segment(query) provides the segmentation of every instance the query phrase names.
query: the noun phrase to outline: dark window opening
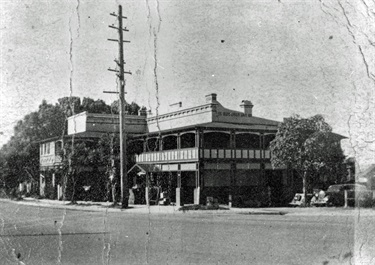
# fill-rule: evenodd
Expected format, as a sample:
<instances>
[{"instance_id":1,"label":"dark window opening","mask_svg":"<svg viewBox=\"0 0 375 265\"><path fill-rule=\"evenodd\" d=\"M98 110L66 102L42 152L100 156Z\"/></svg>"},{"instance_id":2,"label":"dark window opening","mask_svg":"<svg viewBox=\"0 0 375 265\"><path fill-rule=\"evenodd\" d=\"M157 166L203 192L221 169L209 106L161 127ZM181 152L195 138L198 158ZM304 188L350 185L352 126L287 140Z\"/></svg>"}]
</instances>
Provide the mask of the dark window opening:
<instances>
[{"instance_id":1,"label":"dark window opening","mask_svg":"<svg viewBox=\"0 0 375 265\"><path fill-rule=\"evenodd\" d=\"M159 151L159 139L157 138L151 138L147 140L146 150L149 151Z\"/></svg>"},{"instance_id":2,"label":"dark window opening","mask_svg":"<svg viewBox=\"0 0 375 265\"><path fill-rule=\"evenodd\" d=\"M171 135L172 136L167 136L163 138L163 150L170 150L177 149L177 136Z\"/></svg>"},{"instance_id":3,"label":"dark window opening","mask_svg":"<svg viewBox=\"0 0 375 265\"><path fill-rule=\"evenodd\" d=\"M181 142L181 148L191 148L195 147L195 134L193 133L185 133L187 134L183 134L180 136Z\"/></svg>"},{"instance_id":4,"label":"dark window opening","mask_svg":"<svg viewBox=\"0 0 375 265\"><path fill-rule=\"evenodd\" d=\"M243 149L259 149L260 147L260 136L255 134L246 133L244 134L236 134L236 148Z\"/></svg>"},{"instance_id":5,"label":"dark window opening","mask_svg":"<svg viewBox=\"0 0 375 265\"><path fill-rule=\"evenodd\" d=\"M230 134L217 132L212 132L208 133L205 133L204 136L204 141L203 147L209 149L217 149L230 148Z\"/></svg>"},{"instance_id":6,"label":"dark window opening","mask_svg":"<svg viewBox=\"0 0 375 265\"><path fill-rule=\"evenodd\" d=\"M57 155L57 156L61 155L62 146L62 142L61 141L57 141L55 144L55 155Z\"/></svg>"}]
</instances>

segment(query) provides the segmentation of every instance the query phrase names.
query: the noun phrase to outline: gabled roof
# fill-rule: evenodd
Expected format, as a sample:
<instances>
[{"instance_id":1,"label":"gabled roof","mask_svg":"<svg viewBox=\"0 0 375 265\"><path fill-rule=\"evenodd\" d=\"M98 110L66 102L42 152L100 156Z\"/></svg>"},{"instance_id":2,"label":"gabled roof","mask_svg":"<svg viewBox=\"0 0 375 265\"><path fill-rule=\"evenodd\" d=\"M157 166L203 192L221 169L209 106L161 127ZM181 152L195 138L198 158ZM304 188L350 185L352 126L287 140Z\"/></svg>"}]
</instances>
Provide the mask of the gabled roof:
<instances>
[{"instance_id":1,"label":"gabled roof","mask_svg":"<svg viewBox=\"0 0 375 265\"><path fill-rule=\"evenodd\" d=\"M137 163L129 169L127 173L129 173L135 170L137 170L144 173L153 172L161 171L160 168L153 164L139 164Z\"/></svg>"}]
</instances>

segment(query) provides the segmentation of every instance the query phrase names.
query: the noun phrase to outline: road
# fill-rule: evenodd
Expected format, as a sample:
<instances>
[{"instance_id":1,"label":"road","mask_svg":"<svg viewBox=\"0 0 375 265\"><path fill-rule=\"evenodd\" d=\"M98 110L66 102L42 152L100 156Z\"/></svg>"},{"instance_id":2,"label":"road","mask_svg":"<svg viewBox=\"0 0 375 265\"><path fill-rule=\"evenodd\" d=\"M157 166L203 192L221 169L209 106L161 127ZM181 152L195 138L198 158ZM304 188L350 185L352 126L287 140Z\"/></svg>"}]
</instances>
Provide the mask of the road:
<instances>
[{"instance_id":1,"label":"road","mask_svg":"<svg viewBox=\"0 0 375 265\"><path fill-rule=\"evenodd\" d=\"M332 216L309 216L220 214L207 212L199 213L159 214L131 214L124 212L94 212L47 208L0 202L0 229L0 264L153 264L352 264L359 260L374 264L366 247L375 245L374 237L369 237L368 228L374 228L374 217ZM362 230L355 228L362 223Z\"/></svg>"}]
</instances>

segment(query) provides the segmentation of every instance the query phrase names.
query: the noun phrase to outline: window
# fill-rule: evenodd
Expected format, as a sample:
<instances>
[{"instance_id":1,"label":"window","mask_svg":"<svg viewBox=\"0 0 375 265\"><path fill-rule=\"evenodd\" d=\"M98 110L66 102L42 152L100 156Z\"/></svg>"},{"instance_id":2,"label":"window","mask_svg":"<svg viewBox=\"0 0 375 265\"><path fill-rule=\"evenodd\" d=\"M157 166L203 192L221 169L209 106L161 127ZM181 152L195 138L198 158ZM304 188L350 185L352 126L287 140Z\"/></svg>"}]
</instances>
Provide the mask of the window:
<instances>
[{"instance_id":1,"label":"window","mask_svg":"<svg viewBox=\"0 0 375 265\"><path fill-rule=\"evenodd\" d=\"M55 144L55 155L60 155L60 153L62 149L62 143L61 141L57 141Z\"/></svg>"},{"instance_id":2,"label":"window","mask_svg":"<svg viewBox=\"0 0 375 265\"><path fill-rule=\"evenodd\" d=\"M246 133L242 133L240 134L236 134L236 148L241 149L259 149L260 147L260 136L256 134Z\"/></svg>"},{"instance_id":3,"label":"window","mask_svg":"<svg viewBox=\"0 0 375 265\"><path fill-rule=\"evenodd\" d=\"M181 148L190 148L195 147L195 134L193 133L185 133L180 136L181 140Z\"/></svg>"},{"instance_id":4,"label":"window","mask_svg":"<svg viewBox=\"0 0 375 265\"><path fill-rule=\"evenodd\" d=\"M177 136L173 135L169 135L171 136L167 136L163 138L163 150L170 150L177 149Z\"/></svg>"},{"instance_id":5,"label":"window","mask_svg":"<svg viewBox=\"0 0 375 265\"><path fill-rule=\"evenodd\" d=\"M204 133L203 147L207 149L221 149L230 148L230 134L221 132L208 132Z\"/></svg>"}]
</instances>

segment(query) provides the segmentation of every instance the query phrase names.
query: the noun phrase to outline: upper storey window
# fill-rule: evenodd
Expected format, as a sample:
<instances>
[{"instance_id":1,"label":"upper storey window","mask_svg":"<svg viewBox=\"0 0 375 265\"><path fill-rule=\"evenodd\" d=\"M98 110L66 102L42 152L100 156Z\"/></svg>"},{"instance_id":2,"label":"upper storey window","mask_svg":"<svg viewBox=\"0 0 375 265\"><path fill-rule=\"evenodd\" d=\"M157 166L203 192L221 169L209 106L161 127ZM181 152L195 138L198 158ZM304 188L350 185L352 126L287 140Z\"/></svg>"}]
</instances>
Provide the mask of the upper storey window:
<instances>
[{"instance_id":1,"label":"upper storey window","mask_svg":"<svg viewBox=\"0 0 375 265\"><path fill-rule=\"evenodd\" d=\"M256 134L246 133L236 134L236 148L243 149L259 149L260 147L260 136Z\"/></svg>"},{"instance_id":2,"label":"upper storey window","mask_svg":"<svg viewBox=\"0 0 375 265\"><path fill-rule=\"evenodd\" d=\"M62 143L61 141L57 141L55 144L55 155L60 155L60 153L62 149Z\"/></svg>"},{"instance_id":3,"label":"upper storey window","mask_svg":"<svg viewBox=\"0 0 375 265\"><path fill-rule=\"evenodd\" d=\"M177 149L177 136L174 135L171 135L163 137L163 150L170 150Z\"/></svg>"},{"instance_id":4,"label":"upper storey window","mask_svg":"<svg viewBox=\"0 0 375 265\"><path fill-rule=\"evenodd\" d=\"M148 140L147 138L146 146L146 150L149 151L159 151L159 147L160 143L158 138L149 138Z\"/></svg>"},{"instance_id":5,"label":"upper storey window","mask_svg":"<svg viewBox=\"0 0 375 265\"><path fill-rule=\"evenodd\" d=\"M181 148L192 148L196 146L195 139L195 134L193 133L185 133L180 136L181 140Z\"/></svg>"},{"instance_id":6,"label":"upper storey window","mask_svg":"<svg viewBox=\"0 0 375 265\"><path fill-rule=\"evenodd\" d=\"M230 148L230 134L221 132L207 132L209 133L204 133L203 148L212 149L219 149Z\"/></svg>"}]
</instances>

